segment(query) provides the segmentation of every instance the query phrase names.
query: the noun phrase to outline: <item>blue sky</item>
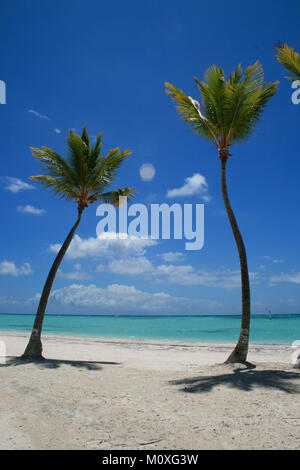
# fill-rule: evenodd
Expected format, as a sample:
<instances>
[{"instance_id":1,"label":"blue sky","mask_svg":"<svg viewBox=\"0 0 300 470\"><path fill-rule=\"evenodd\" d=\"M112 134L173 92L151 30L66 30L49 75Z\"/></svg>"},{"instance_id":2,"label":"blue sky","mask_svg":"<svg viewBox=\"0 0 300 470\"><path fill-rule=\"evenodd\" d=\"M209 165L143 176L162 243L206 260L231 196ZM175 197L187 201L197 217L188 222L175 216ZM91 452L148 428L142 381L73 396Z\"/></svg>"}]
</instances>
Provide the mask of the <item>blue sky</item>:
<instances>
[{"instance_id":1,"label":"blue sky","mask_svg":"<svg viewBox=\"0 0 300 470\"><path fill-rule=\"evenodd\" d=\"M85 123L91 136L103 131L104 153L115 147L130 148L133 152L119 171L118 186L131 186L137 189L136 203L205 203L205 244L201 251L185 251L183 240L146 241L140 245L96 239L96 204L86 211L76 239L61 266L48 307L48 313L155 314L240 314L239 262L236 249L221 197L219 161L214 147L191 133L178 117L173 104L164 91L164 82L169 81L197 99L197 91L193 77L201 78L211 64L222 66L228 75L240 63L244 68L258 59L263 64L266 81L280 80L279 91L268 106L252 138L231 148L234 156L228 163L229 194L246 244L251 280L253 313L296 313L300 311L299 222L299 126L300 106L291 103L291 82L285 80L286 73L274 57L274 43L280 40L300 51L299 28L300 2L290 0L286 2L263 1L241 2L232 0L215 2L152 0L134 1L58 0L3 0L1 4L0 27L1 60L0 77L7 86L6 105L0 105L1 127L1 201L2 210L0 268L0 312L34 313L41 290L55 253L55 246L63 241L76 217L76 207L59 199L27 178L38 173L41 169L28 148L45 145L66 156L65 138L69 128L80 131ZM167 191L183 187L196 173L205 178L208 187L195 184L194 194L167 198ZM145 163L152 163L156 172L152 181L142 181L139 168Z\"/></svg>"}]
</instances>

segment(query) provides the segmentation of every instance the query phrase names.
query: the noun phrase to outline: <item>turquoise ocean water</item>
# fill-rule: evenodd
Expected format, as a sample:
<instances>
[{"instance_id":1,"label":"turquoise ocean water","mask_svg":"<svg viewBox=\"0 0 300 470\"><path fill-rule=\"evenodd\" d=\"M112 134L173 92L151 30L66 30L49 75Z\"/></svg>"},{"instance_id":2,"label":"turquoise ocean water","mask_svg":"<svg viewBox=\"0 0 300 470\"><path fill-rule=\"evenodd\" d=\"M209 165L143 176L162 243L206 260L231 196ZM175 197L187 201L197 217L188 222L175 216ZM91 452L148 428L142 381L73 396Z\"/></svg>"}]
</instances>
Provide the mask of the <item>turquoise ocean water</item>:
<instances>
[{"instance_id":1,"label":"turquoise ocean water","mask_svg":"<svg viewBox=\"0 0 300 470\"><path fill-rule=\"evenodd\" d=\"M81 336L91 336L111 338L154 340L166 340L191 342L228 343L234 342L238 339L241 321L239 316L125 316L45 315L43 333L48 334ZM277 344L282 343L289 344L296 340L300 340L300 314L296 315L273 315L271 320L268 315L253 315L251 326L251 342L258 343L272 343ZM0 330L5 330L30 333L34 319L34 315L0 314Z\"/></svg>"}]
</instances>

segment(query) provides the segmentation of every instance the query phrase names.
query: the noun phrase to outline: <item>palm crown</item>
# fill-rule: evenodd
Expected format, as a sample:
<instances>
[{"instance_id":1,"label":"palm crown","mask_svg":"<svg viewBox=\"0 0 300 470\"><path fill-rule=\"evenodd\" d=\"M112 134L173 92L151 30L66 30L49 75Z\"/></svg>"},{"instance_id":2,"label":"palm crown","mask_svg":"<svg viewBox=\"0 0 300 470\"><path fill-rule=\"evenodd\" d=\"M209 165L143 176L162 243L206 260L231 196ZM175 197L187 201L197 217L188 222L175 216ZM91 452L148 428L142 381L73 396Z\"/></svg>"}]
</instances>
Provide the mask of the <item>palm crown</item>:
<instances>
[{"instance_id":1,"label":"palm crown","mask_svg":"<svg viewBox=\"0 0 300 470\"><path fill-rule=\"evenodd\" d=\"M180 117L190 125L191 129L208 140L214 142L222 155L227 159L229 146L238 141L246 139L253 131L262 113L263 109L269 100L277 91L277 82L265 84L262 65L257 62L246 68L244 74L240 64L227 80L223 69L213 65L206 72L202 82L195 78L202 100L200 111L200 103L169 83L166 83L166 92L175 100Z\"/></svg>"},{"instance_id":2,"label":"palm crown","mask_svg":"<svg viewBox=\"0 0 300 470\"><path fill-rule=\"evenodd\" d=\"M102 133L98 135L95 145L90 145L90 140L85 126L81 136L75 133L70 130L67 139L69 150L69 155L67 159L63 158L50 148L43 146L41 149L37 148L31 148L33 155L43 164L44 174L42 175L31 176L30 178L41 183L46 187L52 189L57 195L68 200L75 200L78 205L78 209L81 211L89 205L99 200L106 202L116 202L120 196L129 196L134 194L135 190L131 188L122 188L109 192L105 192L112 183L116 176L116 172L124 159L132 152L127 149L122 152L117 148L109 151L106 157L101 155L102 145L101 141Z\"/></svg>"},{"instance_id":3,"label":"palm crown","mask_svg":"<svg viewBox=\"0 0 300 470\"><path fill-rule=\"evenodd\" d=\"M300 79L300 57L298 53L294 51L294 49L286 44L277 43L275 47L277 53L276 57L279 62L283 65L288 73L292 74L292 77L286 77L288 80L293 81L296 79Z\"/></svg>"}]
</instances>

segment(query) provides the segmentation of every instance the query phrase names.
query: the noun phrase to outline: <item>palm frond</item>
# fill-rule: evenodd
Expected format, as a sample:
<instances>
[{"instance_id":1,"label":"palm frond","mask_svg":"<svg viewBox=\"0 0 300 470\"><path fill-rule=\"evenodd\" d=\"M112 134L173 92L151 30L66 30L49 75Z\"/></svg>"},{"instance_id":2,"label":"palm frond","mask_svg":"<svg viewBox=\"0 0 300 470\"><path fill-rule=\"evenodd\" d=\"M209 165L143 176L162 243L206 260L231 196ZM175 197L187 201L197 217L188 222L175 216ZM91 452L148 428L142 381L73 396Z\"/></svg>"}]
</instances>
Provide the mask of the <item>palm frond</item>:
<instances>
[{"instance_id":1,"label":"palm frond","mask_svg":"<svg viewBox=\"0 0 300 470\"><path fill-rule=\"evenodd\" d=\"M90 148L88 153L87 162L90 170L94 169L99 162L103 157L101 156L102 144L101 140L102 138L102 133L99 133L97 137L96 144L91 147Z\"/></svg>"},{"instance_id":2,"label":"palm frond","mask_svg":"<svg viewBox=\"0 0 300 470\"><path fill-rule=\"evenodd\" d=\"M88 135L86 126L84 126L83 131L81 137L81 138L85 143L88 148L89 148L90 144L89 136Z\"/></svg>"},{"instance_id":3,"label":"palm frond","mask_svg":"<svg viewBox=\"0 0 300 470\"><path fill-rule=\"evenodd\" d=\"M98 193L103 192L107 186L111 185L112 181L116 177L116 173L125 158L131 154L131 151L127 149L122 152L121 153L120 148L115 148L117 149L110 150L105 158L100 159L93 172L91 172L89 182L88 180L89 192Z\"/></svg>"},{"instance_id":4,"label":"palm frond","mask_svg":"<svg viewBox=\"0 0 300 470\"><path fill-rule=\"evenodd\" d=\"M292 77L286 77L288 80L293 81L296 79L300 79L300 55L291 47L286 44L281 44L279 43L274 46L277 52L276 57L279 63L283 65L288 73L292 74Z\"/></svg>"},{"instance_id":5,"label":"palm frond","mask_svg":"<svg viewBox=\"0 0 300 470\"><path fill-rule=\"evenodd\" d=\"M65 160L53 150L47 147L43 146L41 149L37 148L31 147L32 155L36 158L43 164L46 171L50 176L56 177L60 177L65 179L71 184L76 185L78 182L75 174L70 166L66 160Z\"/></svg>"},{"instance_id":6,"label":"palm frond","mask_svg":"<svg viewBox=\"0 0 300 470\"><path fill-rule=\"evenodd\" d=\"M202 97L202 103L206 117L212 122L218 130L218 135L222 138L224 131L223 131L225 123L223 113L223 103L226 84L224 71L213 64L206 72L204 76L204 82L200 82L195 76L195 80Z\"/></svg>"},{"instance_id":7,"label":"palm frond","mask_svg":"<svg viewBox=\"0 0 300 470\"><path fill-rule=\"evenodd\" d=\"M81 196L77 189L73 186L69 184L63 179L56 178L48 175L36 175L34 176L30 176L29 178L42 184L44 187L49 188L57 195L62 199L65 199L69 201L73 199L77 199Z\"/></svg>"},{"instance_id":8,"label":"palm frond","mask_svg":"<svg viewBox=\"0 0 300 470\"><path fill-rule=\"evenodd\" d=\"M241 66L232 74L226 87L224 103L224 114L226 118L226 143L243 140L245 139L254 131L256 124L261 116L264 108L271 97L276 93L278 82L267 84L264 81L264 75L262 66L258 61L246 69L243 77Z\"/></svg>"},{"instance_id":9,"label":"palm frond","mask_svg":"<svg viewBox=\"0 0 300 470\"><path fill-rule=\"evenodd\" d=\"M198 102L192 98L188 96L181 90L177 88L170 83L166 82L165 84L166 88L166 93L170 95L176 104L176 108L182 120L188 124L191 128L191 130L195 131L199 135L204 136L208 140L215 140L216 142L217 137L216 135L217 131L214 127L213 123L208 120L200 111L200 106Z\"/></svg>"},{"instance_id":10,"label":"palm frond","mask_svg":"<svg viewBox=\"0 0 300 470\"><path fill-rule=\"evenodd\" d=\"M69 155L70 165L74 172L77 176L80 183L82 187L85 182L85 172L86 168L84 168L84 161L88 152L88 148L86 144L78 134L74 133L70 129L67 139L69 150Z\"/></svg>"}]
</instances>

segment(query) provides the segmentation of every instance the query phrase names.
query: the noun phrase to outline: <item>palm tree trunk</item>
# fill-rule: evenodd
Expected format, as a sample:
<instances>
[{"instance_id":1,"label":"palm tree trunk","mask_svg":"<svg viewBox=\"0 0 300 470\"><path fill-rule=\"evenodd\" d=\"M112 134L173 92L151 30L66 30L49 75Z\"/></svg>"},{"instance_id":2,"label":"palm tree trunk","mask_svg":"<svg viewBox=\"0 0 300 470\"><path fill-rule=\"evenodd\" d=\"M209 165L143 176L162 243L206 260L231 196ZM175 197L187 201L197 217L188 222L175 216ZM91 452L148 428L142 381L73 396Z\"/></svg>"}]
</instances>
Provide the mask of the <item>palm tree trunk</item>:
<instances>
[{"instance_id":1,"label":"palm tree trunk","mask_svg":"<svg viewBox=\"0 0 300 470\"><path fill-rule=\"evenodd\" d=\"M222 173L221 180L223 200L235 240L239 255L241 272L242 298L242 315L240 336L236 346L226 361L226 363L245 362L247 358L249 342L250 322L250 292L249 277L246 252L243 240L235 217L232 209L230 203L227 191L226 176L226 166L227 158L221 158Z\"/></svg>"},{"instance_id":2,"label":"palm tree trunk","mask_svg":"<svg viewBox=\"0 0 300 470\"><path fill-rule=\"evenodd\" d=\"M58 253L49 272L40 300L35 319L32 331L28 344L22 357L24 359L42 359L42 349L41 335L44 317L49 297L55 276L65 254L80 223L82 214L82 210L78 209L78 217L75 223Z\"/></svg>"}]
</instances>

